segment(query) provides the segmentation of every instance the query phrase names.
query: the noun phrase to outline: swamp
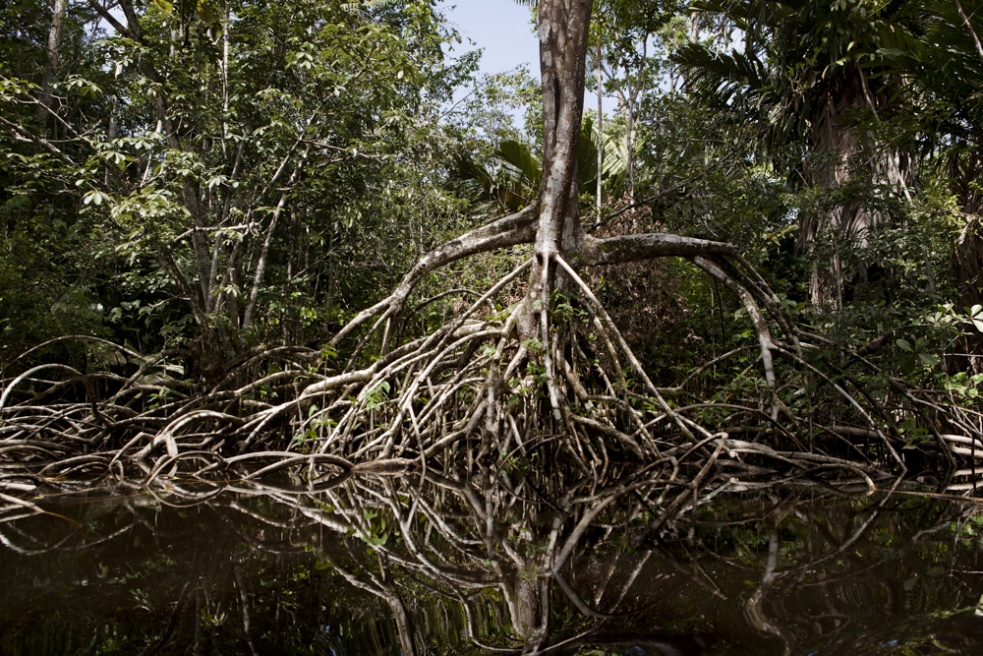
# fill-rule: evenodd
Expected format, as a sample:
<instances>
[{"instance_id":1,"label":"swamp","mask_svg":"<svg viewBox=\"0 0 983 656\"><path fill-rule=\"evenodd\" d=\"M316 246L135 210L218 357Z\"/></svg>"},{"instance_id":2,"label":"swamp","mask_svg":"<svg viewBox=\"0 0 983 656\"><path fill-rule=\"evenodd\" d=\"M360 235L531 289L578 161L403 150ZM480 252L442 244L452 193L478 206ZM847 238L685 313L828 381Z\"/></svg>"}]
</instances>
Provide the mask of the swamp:
<instances>
[{"instance_id":1,"label":"swamp","mask_svg":"<svg viewBox=\"0 0 983 656\"><path fill-rule=\"evenodd\" d=\"M0 654L544 654L646 656L702 654L977 654L983 647L983 407L983 186L983 2L976 0L495 0L525 10L540 47L537 66L488 73L451 16L475 10L434 0L13 0L0 6L0 577Z\"/></svg>"},{"instance_id":2,"label":"swamp","mask_svg":"<svg viewBox=\"0 0 983 656\"><path fill-rule=\"evenodd\" d=\"M977 506L894 488L871 494L865 484L720 485L670 524L656 525L661 486L641 475L632 482L585 481L554 471L549 477L483 473L468 482L435 475L338 477L310 489L287 480L183 486L157 492L115 488L64 489L33 508L7 506L2 518L4 600L0 601L0 651L6 654L153 653L428 654L518 653L669 656L708 654L870 654L975 653L983 640L983 519Z\"/></svg>"}]
</instances>

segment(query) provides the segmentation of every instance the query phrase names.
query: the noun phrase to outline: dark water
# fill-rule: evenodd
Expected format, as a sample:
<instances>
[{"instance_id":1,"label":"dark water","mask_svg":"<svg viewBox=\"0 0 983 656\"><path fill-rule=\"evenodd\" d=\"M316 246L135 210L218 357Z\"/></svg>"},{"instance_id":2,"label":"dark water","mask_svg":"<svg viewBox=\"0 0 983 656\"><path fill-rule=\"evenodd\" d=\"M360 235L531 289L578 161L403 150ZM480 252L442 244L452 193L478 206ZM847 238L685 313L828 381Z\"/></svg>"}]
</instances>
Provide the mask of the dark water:
<instances>
[{"instance_id":1,"label":"dark water","mask_svg":"<svg viewBox=\"0 0 983 656\"><path fill-rule=\"evenodd\" d=\"M102 490L52 496L38 501L45 515L8 507L0 517L0 654L458 654L531 653L640 656L698 654L983 654L983 541L983 516L972 506L904 494L857 496L819 487L793 486L718 496L664 523L659 510L670 497L657 486L517 480L470 480L410 475L348 479L314 491L241 484L224 490L174 488L166 493Z\"/></svg>"}]
</instances>

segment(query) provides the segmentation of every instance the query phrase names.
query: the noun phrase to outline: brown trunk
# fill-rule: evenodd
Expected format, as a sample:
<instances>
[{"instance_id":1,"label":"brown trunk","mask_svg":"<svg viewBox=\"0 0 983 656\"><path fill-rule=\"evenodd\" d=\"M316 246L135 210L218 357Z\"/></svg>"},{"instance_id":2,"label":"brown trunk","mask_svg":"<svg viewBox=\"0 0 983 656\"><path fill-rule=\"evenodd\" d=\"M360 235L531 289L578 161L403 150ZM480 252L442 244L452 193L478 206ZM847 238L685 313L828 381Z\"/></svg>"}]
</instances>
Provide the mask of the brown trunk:
<instances>
[{"instance_id":1,"label":"brown trunk","mask_svg":"<svg viewBox=\"0 0 983 656\"><path fill-rule=\"evenodd\" d=\"M535 244L536 263L532 270L529 296L530 310L523 331L528 338L535 333L538 323L532 317L540 306L536 302L547 303L554 280L551 274L547 276L547 284L543 284L543 274L553 256L578 251L584 235L580 221L578 199L578 150L583 111L587 44L593 0L542 0L539 4L540 55L543 96L543 172L539 195L539 219Z\"/></svg>"},{"instance_id":2,"label":"brown trunk","mask_svg":"<svg viewBox=\"0 0 983 656\"><path fill-rule=\"evenodd\" d=\"M850 184L852 180L851 166L862 160L874 183L908 194L910 167L908 160L900 151L877 145L870 153L858 133L845 122L851 112L869 108L877 121L877 111L889 103L890 89L872 87L868 76L856 66L847 66L835 79L831 80L822 100L810 119L813 127L812 150L817 163L807 173L809 184L831 193ZM799 241L813 257L810 294L813 305L839 310L843 308L844 286L853 279L865 277L867 264L863 255L869 245L870 231L887 218L879 211L866 207L862 199L855 198L831 207L820 209L803 220ZM818 242L823 242L828 250L820 255L815 252ZM857 257L857 261L851 263L850 253Z\"/></svg>"},{"instance_id":3,"label":"brown trunk","mask_svg":"<svg viewBox=\"0 0 983 656\"><path fill-rule=\"evenodd\" d=\"M61 50L64 36L64 28L67 14L68 0L54 0L51 25L50 24L46 45L46 62L43 74L41 92L39 98L40 105L38 109L40 119L46 123L48 119L47 112L52 109L53 94L52 89L59 67Z\"/></svg>"}]
</instances>

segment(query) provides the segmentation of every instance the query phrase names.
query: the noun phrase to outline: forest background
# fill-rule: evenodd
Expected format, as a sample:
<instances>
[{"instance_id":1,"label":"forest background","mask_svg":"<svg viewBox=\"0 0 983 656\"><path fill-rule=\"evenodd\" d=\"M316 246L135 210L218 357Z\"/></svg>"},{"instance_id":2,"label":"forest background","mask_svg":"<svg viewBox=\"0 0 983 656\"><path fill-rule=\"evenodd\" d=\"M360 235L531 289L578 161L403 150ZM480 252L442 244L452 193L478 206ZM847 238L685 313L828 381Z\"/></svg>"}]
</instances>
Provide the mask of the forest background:
<instances>
[{"instance_id":1,"label":"forest background","mask_svg":"<svg viewBox=\"0 0 983 656\"><path fill-rule=\"evenodd\" d=\"M542 95L536 70L480 76L477 54L446 55L460 40L435 2L220 2L12 0L5 3L0 54L0 369L7 380L39 363L60 362L79 372L130 371L151 355L191 388L210 389L259 352L307 346L325 368L349 356L339 345L325 346L360 310L384 299L420 258L447 240L534 203L543 177ZM840 385L854 384L871 396L897 394L897 380L972 418L983 371L978 365L983 327L983 235L980 231L983 106L983 3L972 1L788 0L596 0L588 38L588 96L616 98L616 111L585 113L578 156L580 213L589 234L666 233L732 244L775 290L782 310L817 339L811 362L835 362ZM592 269L589 282L659 386L719 404L760 396L766 384L746 303L683 258ZM445 324L530 254L522 245L458 261L417 285L403 334L421 336ZM797 383L784 390L783 404L808 406L799 416L837 414L843 400L818 396ZM885 416L900 443L914 445L939 436L913 413ZM865 362L862 371L850 370L844 351ZM272 398L283 392L267 384L252 391ZM265 360L253 379L272 373ZM852 436L841 416L839 437Z\"/></svg>"}]
</instances>

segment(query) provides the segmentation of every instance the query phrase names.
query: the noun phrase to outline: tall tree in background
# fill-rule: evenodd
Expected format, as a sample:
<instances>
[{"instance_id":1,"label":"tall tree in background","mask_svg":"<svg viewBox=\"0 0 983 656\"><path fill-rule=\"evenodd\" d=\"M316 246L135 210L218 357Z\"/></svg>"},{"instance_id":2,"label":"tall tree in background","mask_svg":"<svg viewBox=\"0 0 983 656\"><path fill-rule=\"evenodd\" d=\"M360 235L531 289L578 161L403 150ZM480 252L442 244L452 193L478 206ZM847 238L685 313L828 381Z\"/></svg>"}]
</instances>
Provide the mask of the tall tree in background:
<instances>
[{"instance_id":1,"label":"tall tree in background","mask_svg":"<svg viewBox=\"0 0 983 656\"><path fill-rule=\"evenodd\" d=\"M662 32L673 20L680 10L680 3L675 0L660 0L641 4L630 0L600 0L596 8L591 40L593 44L588 53L590 68L598 73L592 83L599 97L605 94L613 96L618 102L617 112L622 122L618 129L624 133L618 144L619 155L625 169L624 191L629 199L634 197L637 183L636 160L641 138L638 127L642 103L646 95L659 93L659 86L665 82L665 45Z\"/></svg>"},{"instance_id":2,"label":"tall tree in background","mask_svg":"<svg viewBox=\"0 0 983 656\"><path fill-rule=\"evenodd\" d=\"M101 323L98 308L98 268L92 260L88 227L80 220L75 187L77 154L76 144L68 143L61 117L96 116L107 109L103 99L70 87L68 68L78 77L98 76L101 65L94 56L93 40L86 26L92 14L83 7L69 11L67 5L24 0L3 5L4 23L0 33L0 241L0 368L18 352L45 340L72 332L100 333ZM54 87L61 87L63 92L53 96ZM51 113L54 106L60 114Z\"/></svg>"},{"instance_id":3,"label":"tall tree in background","mask_svg":"<svg viewBox=\"0 0 983 656\"><path fill-rule=\"evenodd\" d=\"M952 264L961 291L960 304L969 307L983 302L983 233L980 222L983 206L980 178L983 173L983 104L980 92L980 81L983 77L983 42L979 39L983 25L983 4L977 0L935 0L920 3L919 21L899 27L885 35L879 54L885 67L906 81L906 97L909 101L902 124L919 147L919 153L926 175L932 175L950 190L963 217L952 250Z\"/></svg>"},{"instance_id":4,"label":"tall tree in background","mask_svg":"<svg viewBox=\"0 0 983 656\"><path fill-rule=\"evenodd\" d=\"M865 270L862 253L858 262L850 266L849 252L863 253L870 230L884 220L884 213L877 207L884 195L904 195L911 183L910 155L889 144L877 143L856 126L859 115L870 115L876 122L892 112L902 91L898 79L873 65L879 48L896 23L910 18L903 4L868 1L831 3L808 0L783 0L775 3L756 0L710 0L691 3L692 10L711 22L721 37L717 46L693 42L676 56L689 70L691 82L703 95L765 127L761 153L799 143L804 164L797 172L816 193L817 202L800 213L800 242L814 261L809 295L815 305L843 307L843 284ZM743 40L742 48L731 48L734 40Z\"/></svg>"}]
</instances>

